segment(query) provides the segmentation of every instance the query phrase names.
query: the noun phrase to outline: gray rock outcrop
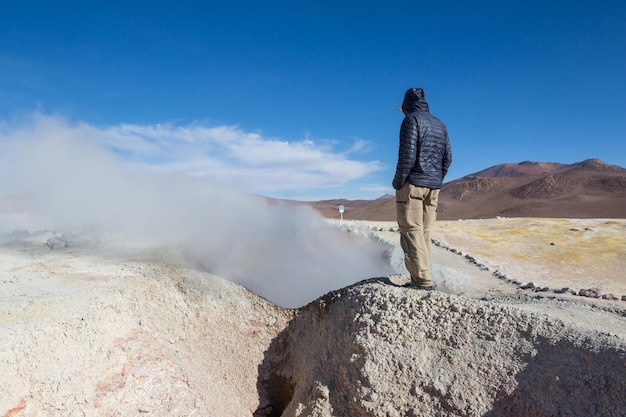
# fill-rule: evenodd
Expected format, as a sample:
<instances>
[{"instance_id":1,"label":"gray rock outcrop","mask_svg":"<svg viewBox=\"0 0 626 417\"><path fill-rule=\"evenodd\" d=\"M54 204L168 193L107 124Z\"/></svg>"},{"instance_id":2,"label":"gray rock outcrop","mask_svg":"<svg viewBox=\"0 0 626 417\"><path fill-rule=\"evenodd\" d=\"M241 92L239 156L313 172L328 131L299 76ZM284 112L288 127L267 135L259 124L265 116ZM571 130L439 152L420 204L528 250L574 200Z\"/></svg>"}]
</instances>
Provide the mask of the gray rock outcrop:
<instances>
[{"instance_id":1,"label":"gray rock outcrop","mask_svg":"<svg viewBox=\"0 0 626 417\"><path fill-rule=\"evenodd\" d=\"M259 389L261 403L254 416L355 416L535 416L621 416L626 405L623 394L626 390L626 342L623 337L576 327L544 314L527 311L499 303L469 299L434 291L428 292L396 286L384 278L370 280L331 293L304 307L273 341L259 369Z\"/></svg>"}]
</instances>

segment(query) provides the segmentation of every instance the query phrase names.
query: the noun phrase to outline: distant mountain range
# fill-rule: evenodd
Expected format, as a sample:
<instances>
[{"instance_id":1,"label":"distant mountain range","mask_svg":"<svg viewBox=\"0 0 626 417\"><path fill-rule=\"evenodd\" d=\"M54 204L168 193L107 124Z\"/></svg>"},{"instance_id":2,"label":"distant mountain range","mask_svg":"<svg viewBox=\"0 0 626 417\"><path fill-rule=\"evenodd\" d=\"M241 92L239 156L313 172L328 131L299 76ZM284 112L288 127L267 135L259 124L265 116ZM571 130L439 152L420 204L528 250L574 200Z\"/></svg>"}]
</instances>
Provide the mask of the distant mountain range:
<instances>
[{"instance_id":1,"label":"distant mountain range","mask_svg":"<svg viewBox=\"0 0 626 417\"><path fill-rule=\"evenodd\" d=\"M441 190L438 219L443 220L491 218L496 217L593 218L626 218L626 169L619 166L607 164L597 159L589 159L573 164L530 162L500 164L444 184ZM327 200L307 203L327 218L339 218L338 205L345 206L344 219L367 220L396 220L395 195L385 195L375 200Z\"/></svg>"}]
</instances>

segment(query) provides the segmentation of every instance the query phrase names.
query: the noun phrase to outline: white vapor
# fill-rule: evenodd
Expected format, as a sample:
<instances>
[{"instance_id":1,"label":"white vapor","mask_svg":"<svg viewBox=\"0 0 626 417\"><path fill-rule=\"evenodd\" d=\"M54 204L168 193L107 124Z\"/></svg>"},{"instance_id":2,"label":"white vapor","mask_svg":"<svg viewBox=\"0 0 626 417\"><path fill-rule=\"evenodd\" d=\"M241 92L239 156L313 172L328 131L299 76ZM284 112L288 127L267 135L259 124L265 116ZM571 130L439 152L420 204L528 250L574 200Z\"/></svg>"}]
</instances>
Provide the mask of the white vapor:
<instances>
[{"instance_id":1,"label":"white vapor","mask_svg":"<svg viewBox=\"0 0 626 417\"><path fill-rule=\"evenodd\" d=\"M29 123L16 127L0 123L0 198L18 195L35 197L37 209L28 214L0 208L0 234L21 229L32 231L47 229L70 230L93 224L108 232L122 233L131 237L146 237L156 244L182 247L212 273L234 280L276 303L286 307L298 307L327 292L370 277L385 275L394 272L382 256L387 247L364 238L357 238L332 227L318 214L306 206L283 203L269 203L233 185L245 177L248 182L263 184L276 181L276 187L325 183L327 177L341 177L343 181L359 177L378 164L352 161L306 142L294 144L271 140L227 126L211 127L196 125L177 127L166 125L145 126L129 125L101 128L82 123L70 123L60 118L36 114Z\"/></svg>"}]
</instances>

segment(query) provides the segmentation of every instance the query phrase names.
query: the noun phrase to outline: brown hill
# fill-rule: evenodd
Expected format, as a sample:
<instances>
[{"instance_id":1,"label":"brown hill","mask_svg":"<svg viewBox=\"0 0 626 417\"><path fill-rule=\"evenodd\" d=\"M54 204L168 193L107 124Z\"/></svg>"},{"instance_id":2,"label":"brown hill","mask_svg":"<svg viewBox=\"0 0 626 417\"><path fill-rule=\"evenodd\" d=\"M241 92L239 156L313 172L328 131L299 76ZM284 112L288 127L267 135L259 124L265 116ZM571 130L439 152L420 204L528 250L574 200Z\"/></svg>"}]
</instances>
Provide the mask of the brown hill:
<instances>
[{"instance_id":1,"label":"brown hill","mask_svg":"<svg viewBox=\"0 0 626 417\"><path fill-rule=\"evenodd\" d=\"M572 164L528 162L501 164L444 184L441 192L438 218L442 220L490 218L498 217L593 218L626 218L626 169L619 166L607 164L597 159L590 159ZM329 200L309 203L327 218L339 218L338 205L345 206L344 219L365 220L396 220L394 195L386 195L376 200Z\"/></svg>"},{"instance_id":2,"label":"brown hill","mask_svg":"<svg viewBox=\"0 0 626 417\"><path fill-rule=\"evenodd\" d=\"M567 169L570 165L558 163L546 163L525 161L520 163L507 163L494 166L478 172L472 175L479 177L501 177L526 175L547 174L557 172L563 169Z\"/></svg>"},{"instance_id":3,"label":"brown hill","mask_svg":"<svg viewBox=\"0 0 626 417\"><path fill-rule=\"evenodd\" d=\"M309 203L314 208L327 218L340 218L341 216L338 209L340 205L344 207L343 219L350 220L365 220L386 221L395 219L395 196L390 194L386 194L375 200L347 200L343 199L329 200L325 200ZM393 211L393 217L390 218L391 211Z\"/></svg>"}]
</instances>

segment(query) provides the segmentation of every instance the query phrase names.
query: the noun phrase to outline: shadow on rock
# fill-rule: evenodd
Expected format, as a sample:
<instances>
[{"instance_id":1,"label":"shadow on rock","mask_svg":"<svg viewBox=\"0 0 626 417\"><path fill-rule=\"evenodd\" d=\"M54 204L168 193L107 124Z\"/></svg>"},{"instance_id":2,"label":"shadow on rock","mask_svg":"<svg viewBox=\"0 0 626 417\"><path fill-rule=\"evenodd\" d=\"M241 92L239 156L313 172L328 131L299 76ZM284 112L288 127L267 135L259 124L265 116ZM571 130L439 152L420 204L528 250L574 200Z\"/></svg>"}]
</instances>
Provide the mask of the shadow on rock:
<instances>
[{"instance_id":1,"label":"shadow on rock","mask_svg":"<svg viewBox=\"0 0 626 417\"><path fill-rule=\"evenodd\" d=\"M334 415L333 410L342 410L341 403L331 404L340 396L348 394L345 389L336 390L331 388L348 387L347 375L356 373L363 363L354 359L363 355L358 345L351 343L352 330L357 330L351 313L336 315L335 305L350 294L351 289L367 284L398 286L386 277L379 277L366 280L345 288L329 293L301 308L285 328L275 338L266 352L264 360L259 367L259 378L257 386L261 403L253 416L258 417L273 417L295 415L296 411L301 415ZM304 404L298 400L303 390L312 395L312 400ZM336 369L340 374L328 372L329 367ZM337 343L343 346L341 350L336 348Z\"/></svg>"},{"instance_id":2,"label":"shadow on rock","mask_svg":"<svg viewBox=\"0 0 626 417\"><path fill-rule=\"evenodd\" d=\"M595 416L616 416L624 413L626 385L626 375L625 352L609 345L602 346L602 342L597 340L566 341L562 340L555 341L542 337L537 337L533 344L535 352L528 360L524 369L515 376L516 386L513 392L501 391L494 400L493 409L483 416L488 417L509 417Z\"/></svg>"}]
</instances>

